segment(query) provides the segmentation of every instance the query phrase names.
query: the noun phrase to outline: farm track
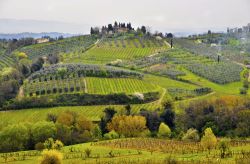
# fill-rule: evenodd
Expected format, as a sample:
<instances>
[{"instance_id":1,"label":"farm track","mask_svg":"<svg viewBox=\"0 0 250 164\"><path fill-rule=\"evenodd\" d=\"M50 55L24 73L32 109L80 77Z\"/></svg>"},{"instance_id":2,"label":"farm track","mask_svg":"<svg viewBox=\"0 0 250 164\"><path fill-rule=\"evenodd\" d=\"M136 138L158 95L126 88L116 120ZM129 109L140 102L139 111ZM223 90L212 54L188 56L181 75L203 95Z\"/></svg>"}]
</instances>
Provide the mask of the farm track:
<instances>
[{"instance_id":1,"label":"farm track","mask_svg":"<svg viewBox=\"0 0 250 164\"><path fill-rule=\"evenodd\" d=\"M86 84L86 79L85 78L83 79L85 88L84 91L86 93L88 93L87 82Z\"/></svg>"}]
</instances>

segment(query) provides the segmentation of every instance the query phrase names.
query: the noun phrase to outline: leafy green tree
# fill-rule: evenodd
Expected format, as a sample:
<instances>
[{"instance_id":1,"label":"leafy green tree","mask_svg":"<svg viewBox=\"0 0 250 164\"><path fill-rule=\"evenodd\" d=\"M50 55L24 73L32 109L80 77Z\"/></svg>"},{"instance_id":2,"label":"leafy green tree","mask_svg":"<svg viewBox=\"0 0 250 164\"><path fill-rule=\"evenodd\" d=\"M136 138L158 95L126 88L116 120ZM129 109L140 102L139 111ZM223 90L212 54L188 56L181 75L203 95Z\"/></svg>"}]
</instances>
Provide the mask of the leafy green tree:
<instances>
[{"instance_id":1,"label":"leafy green tree","mask_svg":"<svg viewBox=\"0 0 250 164\"><path fill-rule=\"evenodd\" d=\"M1 131L0 134L0 151L3 152L13 151L24 150L26 147L29 139L29 135L28 128L22 124L14 124L16 125L12 125L8 126Z\"/></svg>"},{"instance_id":2,"label":"leafy green tree","mask_svg":"<svg viewBox=\"0 0 250 164\"><path fill-rule=\"evenodd\" d=\"M93 136L97 139L103 138L102 137L102 132L99 126L95 126L92 131Z\"/></svg>"},{"instance_id":3,"label":"leafy green tree","mask_svg":"<svg viewBox=\"0 0 250 164\"><path fill-rule=\"evenodd\" d=\"M172 129L176 128L175 127L175 112L173 110L173 105L171 100L167 100L169 101L164 102L163 107L164 111L163 112L160 116L161 120L166 124Z\"/></svg>"},{"instance_id":4,"label":"leafy green tree","mask_svg":"<svg viewBox=\"0 0 250 164\"><path fill-rule=\"evenodd\" d=\"M48 113L47 115L47 119L45 120L50 121L55 123L57 119L57 115L52 113Z\"/></svg>"},{"instance_id":5,"label":"leafy green tree","mask_svg":"<svg viewBox=\"0 0 250 164\"><path fill-rule=\"evenodd\" d=\"M198 131L195 129L191 128L187 130L187 131L182 138L183 141L196 141L196 142L200 140L200 137Z\"/></svg>"},{"instance_id":6,"label":"leafy green tree","mask_svg":"<svg viewBox=\"0 0 250 164\"><path fill-rule=\"evenodd\" d=\"M146 120L144 117L140 116L129 116L124 115L120 116L115 116L113 117L111 122L107 125L108 130L110 131L114 130L114 131L118 132L119 135L122 135L126 137L133 137L140 136L146 129L147 131L146 124Z\"/></svg>"},{"instance_id":7,"label":"leafy green tree","mask_svg":"<svg viewBox=\"0 0 250 164\"><path fill-rule=\"evenodd\" d=\"M224 138L219 141L219 145L218 146L220 150L221 158L225 158L228 153L229 153L230 149L230 139Z\"/></svg>"},{"instance_id":8,"label":"leafy green tree","mask_svg":"<svg viewBox=\"0 0 250 164\"><path fill-rule=\"evenodd\" d=\"M41 151L45 149L44 144L45 143L37 142L39 143L35 144L35 150Z\"/></svg>"},{"instance_id":9,"label":"leafy green tree","mask_svg":"<svg viewBox=\"0 0 250 164\"><path fill-rule=\"evenodd\" d=\"M53 149L54 145L54 141L53 138L48 138L44 143L44 147L47 149Z\"/></svg>"},{"instance_id":10,"label":"leafy green tree","mask_svg":"<svg viewBox=\"0 0 250 164\"><path fill-rule=\"evenodd\" d=\"M148 129L152 132L152 136L154 136L157 132L161 122L161 120L158 113L155 111L149 111L142 109L140 111L140 115L146 118L146 125Z\"/></svg>"},{"instance_id":11,"label":"leafy green tree","mask_svg":"<svg viewBox=\"0 0 250 164\"><path fill-rule=\"evenodd\" d=\"M59 114L56 121L57 133L57 137L66 144L80 143L83 142L89 141L92 139L92 135L91 132L93 128L93 123L89 120L83 115L74 112L68 111L67 111Z\"/></svg>"},{"instance_id":12,"label":"leafy green tree","mask_svg":"<svg viewBox=\"0 0 250 164\"><path fill-rule=\"evenodd\" d=\"M64 112L63 112L58 115L57 120L56 122L67 126L73 126L75 122L75 116L76 114L72 112L68 111Z\"/></svg>"},{"instance_id":13,"label":"leafy green tree","mask_svg":"<svg viewBox=\"0 0 250 164\"><path fill-rule=\"evenodd\" d=\"M169 138L171 135L171 129L168 127L169 126L164 123L161 123L159 127L158 136L159 137L165 137Z\"/></svg>"},{"instance_id":14,"label":"leafy green tree","mask_svg":"<svg viewBox=\"0 0 250 164\"><path fill-rule=\"evenodd\" d=\"M106 128L108 123L109 123L117 112L116 111L114 108L106 108L104 111L104 116L102 117L100 122L99 125L102 132L102 134L104 134L108 132L108 129Z\"/></svg>"},{"instance_id":15,"label":"leafy green tree","mask_svg":"<svg viewBox=\"0 0 250 164\"><path fill-rule=\"evenodd\" d=\"M48 139L44 142L44 146L45 148L50 150L51 149L61 150L64 145L63 144L60 140L53 141L55 140L52 138L50 138Z\"/></svg>"},{"instance_id":16,"label":"leafy green tree","mask_svg":"<svg viewBox=\"0 0 250 164\"><path fill-rule=\"evenodd\" d=\"M31 129L32 138L35 143L42 142L43 142L49 138L55 138L56 134L56 127L54 123L52 122L40 121L42 122L38 122L33 125Z\"/></svg>"},{"instance_id":17,"label":"leafy green tree","mask_svg":"<svg viewBox=\"0 0 250 164\"><path fill-rule=\"evenodd\" d=\"M92 121L88 120L85 116L81 115L78 115L76 119L75 128L76 126L77 131L81 133L87 130L87 131L91 131L91 130L93 127Z\"/></svg>"},{"instance_id":18,"label":"leafy green tree","mask_svg":"<svg viewBox=\"0 0 250 164\"><path fill-rule=\"evenodd\" d=\"M143 33L144 34L146 34L147 31L145 26L143 26L142 25L141 30Z\"/></svg>"},{"instance_id":19,"label":"leafy green tree","mask_svg":"<svg viewBox=\"0 0 250 164\"><path fill-rule=\"evenodd\" d=\"M131 111L132 109L130 104L129 104L125 106L126 115L130 115L131 113Z\"/></svg>"},{"instance_id":20,"label":"leafy green tree","mask_svg":"<svg viewBox=\"0 0 250 164\"><path fill-rule=\"evenodd\" d=\"M62 149L64 145L60 140L57 140L54 142L53 149L60 150Z\"/></svg>"},{"instance_id":21,"label":"leafy green tree","mask_svg":"<svg viewBox=\"0 0 250 164\"><path fill-rule=\"evenodd\" d=\"M238 121L236 130L235 130L237 135L241 137L246 137L250 136L250 110L242 110L244 111L240 111L238 114Z\"/></svg>"},{"instance_id":22,"label":"leafy green tree","mask_svg":"<svg viewBox=\"0 0 250 164\"><path fill-rule=\"evenodd\" d=\"M56 134L56 138L60 140L67 145L72 144L73 144L72 137L72 135L71 135L73 131L72 128L66 125L61 124L57 123L56 124L56 129L57 133Z\"/></svg>"},{"instance_id":23,"label":"leafy green tree","mask_svg":"<svg viewBox=\"0 0 250 164\"><path fill-rule=\"evenodd\" d=\"M208 149L210 155L210 153L211 149L215 148L217 144L217 139L213 132L211 128L207 128L207 130L206 128L203 136L201 139L201 145L206 149Z\"/></svg>"},{"instance_id":24,"label":"leafy green tree","mask_svg":"<svg viewBox=\"0 0 250 164\"><path fill-rule=\"evenodd\" d=\"M113 130L108 133L104 134L104 138L107 139L114 139L119 138L119 134Z\"/></svg>"}]
</instances>

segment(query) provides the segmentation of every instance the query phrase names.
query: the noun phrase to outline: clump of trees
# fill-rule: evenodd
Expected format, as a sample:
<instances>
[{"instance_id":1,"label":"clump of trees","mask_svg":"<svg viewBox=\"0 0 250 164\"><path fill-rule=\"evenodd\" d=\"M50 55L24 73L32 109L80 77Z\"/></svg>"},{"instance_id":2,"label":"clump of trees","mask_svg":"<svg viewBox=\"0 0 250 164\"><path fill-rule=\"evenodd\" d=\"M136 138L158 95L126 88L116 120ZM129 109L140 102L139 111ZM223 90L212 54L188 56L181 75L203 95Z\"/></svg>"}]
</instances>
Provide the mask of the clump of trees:
<instances>
[{"instance_id":1,"label":"clump of trees","mask_svg":"<svg viewBox=\"0 0 250 164\"><path fill-rule=\"evenodd\" d=\"M109 131L115 130L120 136L131 137L137 137L141 135L141 134L147 130L146 125L146 120L144 117L140 116L128 116L124 115L120 116L117 116L113 117L111 122L107 125Z\"/></svg>"},{"instance_id":2,"label":"clump of trees","mask_svg":"<svg viewBox=\"0 0 250 164\"><path fill-rule=\"evenodd\" d=\"M13 39L8 41L8 44L7 48L6 53L10 54L11 52L21 47L28 46L34 44L35 44L35 40L32 38L24 38L20 39Z\"/></svg>"},{"instance_id":3,"label":"clump of trees","mask_svg":"<svg viewBox=\"0 0 250 164\"><path fill-rule=\"evenodd\" d=\"M250 135L250 129L246 127L250 126L249 122L250 116L249 107L250 103L247 99L234 96L223 96L218 98L206 100L198 100L190 103L188 107L185 109L185 113L179 117L179 122L182 122L184 129L195 128L201 133L207 128L210 127L216 135L221 136L236 137L234 136L245 137Z\"/></svg>"},{"instance_id":4,"label":"clump of trees","mask_svg":"<svg viewBox=\"0 0 250 164\"><path fill-rule=\"evenodd\" d=\"M0 108L9 100L15 97L19 90L20 85L21 86L23 78L23 76L17 69L8 67L10 68L4 68L0 73Z\"/></svg>"},{"instance_id":5,"label":"clump of trees","mask_svg":"<svg viewBox=\"0 0 250 164\"><path fill-rule=\"evenodd\" d=\"M117 113L114 108L108 108L104 110L105 115L101 118L100 127L102 133L106 139L112 139L120 137L131 137L148 136L164 138L168 138L172 137L172 132L175 128L175 113L172 108L173 108L172 101L166 101L163 105L163 112L159 109L152 111L148 111L144 109L141 109L139 114L137 115L132 114L130 105L126 105L122 113Z\"/></svg>"},{"instance_id":6,"label":"clump of trees","mask_svg":"<svg viewBox=\"0 0 250 164\"><path fill-rule=\"evenodd\" d=\"M41 150L45 148L50 149L55 149L60 150L64 144L67 145L85 142L93 140L93 123L87 119L83 115L72 112L66 111L56 116L56 120L51 120L51 113L49 116L47 121L41 121L34 124L27 123L23 124L16 124L5 127L4 129L0 131L0 152L6 152L23 150L34 149Z\"/></svg>"}]
</instances>

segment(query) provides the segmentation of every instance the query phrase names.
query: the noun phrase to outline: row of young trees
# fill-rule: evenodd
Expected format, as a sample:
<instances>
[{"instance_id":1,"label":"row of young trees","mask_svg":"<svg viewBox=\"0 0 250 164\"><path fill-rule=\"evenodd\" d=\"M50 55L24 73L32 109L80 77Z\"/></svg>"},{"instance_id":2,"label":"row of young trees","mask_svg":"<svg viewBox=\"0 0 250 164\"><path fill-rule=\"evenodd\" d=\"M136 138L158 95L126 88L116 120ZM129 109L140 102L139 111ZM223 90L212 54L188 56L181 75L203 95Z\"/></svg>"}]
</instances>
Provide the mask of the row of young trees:
<instances>
[{"instance_id":1,"label":"row of young trees","mask_svg":"<svg viewBox=\"0 0 250 164\"><path fill-rule=\"evenodd\" d=\"M38 71L44 66L45 62L44 58L41 57L33 61L29 59L27 55L26 54L22 52L17 52L19 53L15 53L16 63L16 65L12 67L8 67L1 70L0 77L0 108L10 100L16 97L19 90L19 89L23 83L24 79L26 78L37 71ZM49 64L53 64L58 63L59 59L57 55L49 55L47 60L46 60Z\"/></svg>"},{"instance_id":2,"label":"row of young trees","mask_svg":"<svg viewBox=\"0 0 250 164\"><path fill-rule=\"evenodd\" d=\"M107 66L103 66L87 64L55 64L48 67L45 67L39 71L36 72L29 76L29 80L34 80L39 79L39 81L46 81L50 80L50 77L55 77L55 76L61 79L73 77L84 77L88 76L93 77L133 77L141 79L144 76L141 74L133 71L129 71L122 69L118 69L113 67Z\"/></svg>"}]
</instances>

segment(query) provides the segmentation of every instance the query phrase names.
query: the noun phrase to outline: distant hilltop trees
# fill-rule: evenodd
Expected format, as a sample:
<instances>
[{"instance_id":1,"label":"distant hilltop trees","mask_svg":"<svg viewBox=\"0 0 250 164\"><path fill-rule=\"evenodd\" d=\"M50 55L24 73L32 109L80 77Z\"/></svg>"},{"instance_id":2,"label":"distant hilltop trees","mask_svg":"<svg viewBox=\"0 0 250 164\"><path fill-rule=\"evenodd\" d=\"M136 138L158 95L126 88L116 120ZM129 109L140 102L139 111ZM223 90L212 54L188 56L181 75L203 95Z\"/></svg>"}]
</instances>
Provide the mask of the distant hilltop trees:
<instances>
[{"instance_id":1,"label":"distant hilltop trees","mask_svg":"<svg viewBox=\"0 0 250 164\"><path fill-rule=\"evenodd\" d=\"M136 32L140 32L144 34L145 34L150 31L145 27L147 26L143 26L139 27L135 30L134 26L133 28L131 24L132 23L122 23L115 21L114 24L109 24L106 26L107 25L100 27L102 28L96 27L91 27L90 32L91 35L110 35L120 33Z\"/></svg>"},{"instance_id":2,"label":"distant hilltop trees","mask_svg":"<svg viewBox=\"0 0 250 164\"><path fill-rule=\"evenodd\" d=\"M165 35L161 32L156 31L153 33L151 33L151 31L150 27L146 27L145 25L140 26L142 27L135 28L130 24L132 23L122 23L115 21L114 24L109 24L101 27L91 27L90 32L91 35L107 36L111 36L119 34L132 33L136 35L142 35L153 36L157 37L158 36L162 38L170 38L170 39L174 37L172 33L165 33Z\"/></svg>"}]
</instances>

